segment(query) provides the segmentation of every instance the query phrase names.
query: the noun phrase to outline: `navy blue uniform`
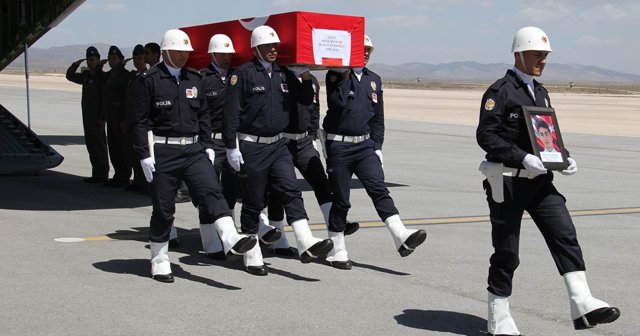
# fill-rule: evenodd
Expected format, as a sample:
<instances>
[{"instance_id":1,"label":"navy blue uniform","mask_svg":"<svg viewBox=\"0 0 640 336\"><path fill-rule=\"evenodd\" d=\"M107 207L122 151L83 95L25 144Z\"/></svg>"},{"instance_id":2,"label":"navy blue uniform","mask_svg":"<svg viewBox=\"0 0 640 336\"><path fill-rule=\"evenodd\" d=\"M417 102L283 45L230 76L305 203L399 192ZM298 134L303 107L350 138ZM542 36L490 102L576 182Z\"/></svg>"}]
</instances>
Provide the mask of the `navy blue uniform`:
<instances>
[{"instance_id":1,"label":"navy blue uniform","mask_svg":"<svg viewBox=\"0 0 640 336\"><path fill-rule=\"evenodd\" d=\"M380 218L384 221L389 217L399 213L384 183L384 174L380 160L374 151L381 149L384 141L384 115L382 81L379 76L365 67L360 82L352 70L348 79L343 79L342 74L334 71L328 71L326 77L328 111L323 123L324 130L327 134L326 146L327 156L327 171L334 199L329 218L329 230L333 232L341 232L345 231L347 212L351 206L349 201L351 177L355 172L371 199ZM335 140L330 140L330 135L336 135Z\"/></svg>"},{"instance_id":2,"label":"navy blue uniform","mask_svg":"<svg viewBox=\"0 0 640 336\"><path fill-rule=\"evenodd\" d=\"M319 127L320 106L319 103L319 84L316 77L311 75L314 94L313 99L313 103L309 105L297 104L297 109L291 113L289 124L284 133L288 140L288 148L292 156L294 165L313 189L319 205L332 202L331 191L326 173L319 154L313 145L313 141L317 138L317 134ZM269 219L279 221L284 219L284 213L282 203L282 198L280 194L274 192L269 194L268 200L269 206L268 211Z\"/></svg>"},{"instance_id":3,"label":"navy blue uniform","mask_svg":"<svg viewBox=\"0 0 640 336\"><path fill-rule=\"evenodd\" d=\"M229 77L227 73L220 74L211 63L208 67L200 70L204 77L202 86L208 103L209 113L211 120L211 124L212 132L211 136L213 148L215 152L215 160L214 167L218 178L221 184L224 196L230 209L234 207L236 195L234 191L235 187L233 172L226 159L226 150L222 138L223 110L226 93L226 79ZM207 212L201 208L199 209L200 221L202 224L214 222L209 218L207 218Z\"/></svg>"},{"instance_id":4,"label":"navy blue uniform","mask_svg":"<svg viewBox=\"0 0 640 336\"><path fill-rule=\"evenodd\" d=\"M267 71L259 61L255 60L238 67L229 79L223 117L223 138L227 149L236 148L236 135L240 133L250 135L254 141L240 141L239 149L245 162L242 169L246 177L242 182L244 191L241 215L241 226L244 233L257 234L260 211L265 207L264 196L267 185L271 184L276 191L283 194L288 223L307 218L301 194L298 189L291 155L281 134L289 125L290 113L295 111L297 102L307 105L312 104L313 92L311 80L304 80L300 82L292 72L273 63L271 78Z\"/></svg>"},{"instance_id":5,"label":"navy blue uniform","mask_svg":"<svg viewBox=\"0 0 640 336\"><path fill-rule=\"evenodd\" d=\"M211 130L209 112L206 106L207 102L202 89L202 76L196 69L181 68L179 84L174 76L170 74L165 64L161 63L153 67L141 76L135 87L133 102L133 146L140 159L150 157L146 131L151 130L156 137L176 138L180 137L191 138L198 136L199 141L185 144L166 144L156 142L154 146L155 160L155 169L154 178L150 185L153 208L150 226L150 241L162 243L169 240L169 232L174 219L175 207L174 197L183 178L192 194L196 199L196 203L206 208L209 216L214 221L222 217L231 216L217 181L216 175L205 149L211 147Z\"/></svg>"},{"instance_id":6,"label":"navy blue uniform","mask_svg":"<svg viewBox=\"0 0 640 336\"><path fill-rule=\"evenodd\" d=\"M565 204L565 200L552 183L554 175L550 171L534 178L504 176L504 203L496 203L493 199L490 185L487 180L483 181L490 210L492 229L492 243L495 250L490 259L490 266L488 280L488 290L495 295L507 297L511 295L513 275L519 264L519 240L522 216L524 211L528 212L543 235L560 274L585 270L585 266L582 253L576 237L576 231ZM480 118L476 133L478 143L482 149L486 151L486 160L503 163L507 167L524 169L522 162L525 156L533 152L522 109L523 106L550 107L550 99L547 91L541 84L534 80L535 101L530 95L526 84L522 82L514 71L509 70L504 77L495 82L484 94L480 111Z\"/></svg>"},{"instance_id":7,"label":"navy blue uniform","mask_svg":"<svg viewBox=\"0 0 640 336\"><path fill-rule=\"evenodd\" d=\"M99 65L92 71L88 69L76 74L79 64L74 63L67 69L66 76L67 80L82 85L82 97L81 101L82 115L82 119L85 142L92 168L92 179L105 181L108 177L109 167L107 141L105 126L106 119L102 104L102 76L104 76L101 65Z\"/></svg>"},{"instance_id":8,"label":"navy blue uniform","mask_svg":"<svg viewBox=\"0 0 640 336\"><path fill-rule=\"evenodd\" d=\"M122 186L127 185L131 176L132 171L125 134L125 115L127 96L127 87L132 75L130 72L125 70L123 66L119 66L105 73L103 88L103 100L107 121L107 135L109 155L115 172L113 178L115 185Z\"/></svg>"}]
</instances>

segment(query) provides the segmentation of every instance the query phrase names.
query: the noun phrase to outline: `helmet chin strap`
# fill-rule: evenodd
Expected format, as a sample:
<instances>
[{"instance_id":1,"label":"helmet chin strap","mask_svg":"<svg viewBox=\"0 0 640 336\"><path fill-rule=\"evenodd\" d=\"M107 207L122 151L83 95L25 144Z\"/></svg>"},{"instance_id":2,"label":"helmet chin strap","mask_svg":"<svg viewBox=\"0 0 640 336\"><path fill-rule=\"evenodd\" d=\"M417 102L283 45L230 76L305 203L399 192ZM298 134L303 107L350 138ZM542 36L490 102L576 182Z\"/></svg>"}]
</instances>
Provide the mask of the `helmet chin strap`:
<instances>
[{"instance_id":1,"label":"helmet chin strap","mask_svg":"<svg viewBox=\"0 0 640 336\"><path fill-rule=\"evenodd\" d=\"M254 49L254 53L258 59L262 62L267 63L271 63L265 60L264 59L259 51L257 45Z\"/></svg>"},{"instance_id":2,"label":"helmet chin strap","mask_svg":"<svg viewBox=\"0 0 640 336\"><path fill-rule=\"evenodd\" d=\"M212 61L213 64L220 68L223 68L219 63L216 58L214 54L215 53L211 53L211 57Z\"/></svg>"},{"instance_id":3,"label":"helmet chin strap","mask_svg":"<svg viewBox=\"0 0 640 336\"><path fill-rule=\"evenodd\" d=\"M526 64L524 58L523 53L524 52L520 51L518 52L521 63L523 68L524 68L524 72L528 74L528 72Z\"/></svg>"},{"instance_id":4,"label":"helmet chin strap","mask_svg":"<svg viewBox=\"0 0 640 336\"><path fill-rule=\"evenodd\" d=\"M169 52L168 51L165 53L166 57L166 61L168 61L169 65L170 65L175 68L180 68L176 66L171 57Z\"/></svg>"}]
</instances>

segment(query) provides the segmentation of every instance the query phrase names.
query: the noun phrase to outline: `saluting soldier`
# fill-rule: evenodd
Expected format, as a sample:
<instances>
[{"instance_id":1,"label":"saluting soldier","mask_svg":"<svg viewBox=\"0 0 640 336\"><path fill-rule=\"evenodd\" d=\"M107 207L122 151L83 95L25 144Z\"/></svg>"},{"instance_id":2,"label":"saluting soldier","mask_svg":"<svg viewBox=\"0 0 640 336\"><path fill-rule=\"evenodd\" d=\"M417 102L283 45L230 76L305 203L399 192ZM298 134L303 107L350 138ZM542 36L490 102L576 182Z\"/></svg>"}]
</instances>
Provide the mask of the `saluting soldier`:
<instances>
[{"instance_id":1,"label":"saluting soldier","mask_svg":"<svg viewBox=\"0 0 640 336\"><path fill-rule=\"evenodd\" d=\"M90 177L82 180L87 183L103 183L107 181L109 169L107 142L105 127L106 119L102 104L102 78L104 75L102 67L106 60L101 61L99 51L93 46L89 46L86 51L86 58L75 61L66 71L66 78L70 81L82 85L82 96L81 101L82 117L85 145L89 154L89 158L92 168L92 172ZM77 71L81 63L86 60L87 68L78 73Z\"/></svg>"},{"instance_id":2,"label":"saluting soldier","mask_svg":"<svg viewBox=\"0 0 640 336\"><path fill-rule=\"evenodd\" d=\"M103 99L105 111L107 119L107 136L109 153L114 172L113 178L105 183L105 186L118 188L128 186L132 172L132 168L128 158L127 142L125 136L125 114L127 95L127 85L133 74L125 70L125 62L123 54L117 46L110 46L108 54L108 62L111 69L105 73L103 91Z\"/></svg>"}]
</instances>

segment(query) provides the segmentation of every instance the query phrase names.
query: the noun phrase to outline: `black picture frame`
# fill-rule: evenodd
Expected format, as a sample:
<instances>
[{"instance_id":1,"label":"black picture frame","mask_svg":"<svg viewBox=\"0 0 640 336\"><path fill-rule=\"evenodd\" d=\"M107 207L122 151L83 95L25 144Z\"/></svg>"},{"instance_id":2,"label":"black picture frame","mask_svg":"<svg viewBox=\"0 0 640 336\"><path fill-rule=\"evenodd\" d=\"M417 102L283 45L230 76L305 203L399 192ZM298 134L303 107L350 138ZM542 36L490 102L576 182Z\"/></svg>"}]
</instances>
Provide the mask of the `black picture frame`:
<instances>
[{"instance_id":1,"label":"black picture frame","mask_svg":"<svg viewBox=\"0 0 640 336\"><path fill-rule=\"evenodd\" d=\"M545 167L550 170L565 170L569 165L567 151L565 148L555 110L551 108L532 106L524 106L523 111L532 147L536 156L540 158Z\"/></svg>"}]
</instances>

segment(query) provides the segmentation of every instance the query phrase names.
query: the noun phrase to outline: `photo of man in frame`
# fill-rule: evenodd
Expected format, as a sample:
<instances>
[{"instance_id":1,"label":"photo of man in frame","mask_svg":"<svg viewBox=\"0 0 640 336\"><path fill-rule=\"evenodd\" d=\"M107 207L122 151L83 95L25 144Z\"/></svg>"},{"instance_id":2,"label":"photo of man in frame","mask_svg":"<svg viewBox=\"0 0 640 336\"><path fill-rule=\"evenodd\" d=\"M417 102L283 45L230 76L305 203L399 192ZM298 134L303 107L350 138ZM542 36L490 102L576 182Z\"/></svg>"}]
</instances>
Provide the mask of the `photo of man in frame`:
<instances>
[{"instance_id":1,"label":"photo of man in frame","mask_svg":"<svg viewBox=\"0 0 640 336\"><path fill-rule=\"evenodd\" d=\"M542 162L562 162L563 160L560 152L556 134L555 135L553 120L549 117L546 121L543 116L538 116L532 115L531 118L532 125L534 126L535 132L537 139L536 143L537 143Z\"/></svg>"}]
</instances>

